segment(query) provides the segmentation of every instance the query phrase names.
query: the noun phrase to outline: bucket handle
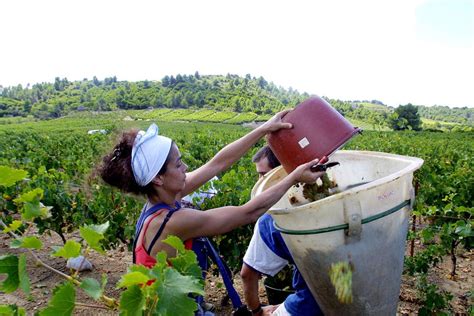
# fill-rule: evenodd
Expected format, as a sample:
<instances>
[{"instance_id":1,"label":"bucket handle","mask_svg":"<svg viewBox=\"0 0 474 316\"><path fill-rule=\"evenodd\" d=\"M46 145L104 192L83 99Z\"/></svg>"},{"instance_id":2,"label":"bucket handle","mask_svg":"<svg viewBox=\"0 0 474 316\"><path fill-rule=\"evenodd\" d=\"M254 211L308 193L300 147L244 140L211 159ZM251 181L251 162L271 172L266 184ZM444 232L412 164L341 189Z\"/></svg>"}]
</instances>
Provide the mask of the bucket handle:
<instances>
[{"instance_id":1,"label":"bucket handle","mask_svg":"<svg viewBox=\"0 0 474 316\"><path fill-rule=\"evenodd\" d=\"M284 234L295 235L304 235L319 234L324 233L341 230L349 229L349 225L347 223L318 229L300 230L296 230L288 229L281 227L277 225L275 220L273 224L276 230ZM362 219L361 223L366 224L384 217L396 212L401 209L407 206L411 206L411 199L404 201L398 205L386 211L370 216L366 218Z\"/></svg>"},{"instance_id":2,"label":"bucket handle","mask_svg":"<svg viewBox=\"0 0 474 316\"><path fill-rule=\"evenodd\" d=\"M348 229L345 231L346 235L346 243L348 243L360 240L360 236L362 232L362 213L360 201L357 199L349 199L344 201L344 214L345 220L348 224Z\"/></svg>"}]
</instances>

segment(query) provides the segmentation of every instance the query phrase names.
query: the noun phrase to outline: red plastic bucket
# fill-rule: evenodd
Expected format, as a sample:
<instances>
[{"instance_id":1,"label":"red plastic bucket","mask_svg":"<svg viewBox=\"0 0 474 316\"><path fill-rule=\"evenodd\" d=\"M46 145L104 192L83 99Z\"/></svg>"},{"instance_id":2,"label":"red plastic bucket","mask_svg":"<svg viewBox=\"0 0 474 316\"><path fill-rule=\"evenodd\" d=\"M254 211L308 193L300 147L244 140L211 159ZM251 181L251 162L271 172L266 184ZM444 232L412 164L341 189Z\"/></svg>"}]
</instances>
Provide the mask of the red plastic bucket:
<instances>
[{"instance_id":1,"label":"red plastic bucket","mask_svg":"<svg viewBox=\"0 0 474 316\"><path fill-rule=\"evenodd\" d=\"M284 116L282 120L293 124L293 129L282 129L276 132L271 133L268 137L268 142L270 147L283 166L288 174L301 164L312 160L316 158L321 158L329 155L341 147L352 137L356 134L361 132L361 129L353 126L336 110L325 100L316 96L314 96L297 105L295 109Z\"/></svg>"}]
</instances>

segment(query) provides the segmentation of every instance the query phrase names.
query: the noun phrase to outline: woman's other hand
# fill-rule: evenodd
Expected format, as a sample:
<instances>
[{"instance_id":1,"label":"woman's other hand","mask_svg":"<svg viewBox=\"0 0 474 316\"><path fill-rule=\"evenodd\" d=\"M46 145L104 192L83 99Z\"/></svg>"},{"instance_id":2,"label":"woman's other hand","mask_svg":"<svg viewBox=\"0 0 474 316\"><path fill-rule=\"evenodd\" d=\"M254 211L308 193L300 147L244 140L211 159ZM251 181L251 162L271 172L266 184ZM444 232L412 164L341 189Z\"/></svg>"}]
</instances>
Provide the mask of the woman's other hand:
<instances>
[{"instance_id":1,"label":"woman's other hand","mask_svg":"<svg viewBox=\"0 0 474 316\"><path fill-rule=\"evenodd\" d=\"M291 111L292 110L286 110L277 113L260 127L261 128L267 133L273 132L283 128L284 129L288 129L292 128L292 124L290 123L283 123L282 119L287 113Z\"/></svg>"}]
</instances>

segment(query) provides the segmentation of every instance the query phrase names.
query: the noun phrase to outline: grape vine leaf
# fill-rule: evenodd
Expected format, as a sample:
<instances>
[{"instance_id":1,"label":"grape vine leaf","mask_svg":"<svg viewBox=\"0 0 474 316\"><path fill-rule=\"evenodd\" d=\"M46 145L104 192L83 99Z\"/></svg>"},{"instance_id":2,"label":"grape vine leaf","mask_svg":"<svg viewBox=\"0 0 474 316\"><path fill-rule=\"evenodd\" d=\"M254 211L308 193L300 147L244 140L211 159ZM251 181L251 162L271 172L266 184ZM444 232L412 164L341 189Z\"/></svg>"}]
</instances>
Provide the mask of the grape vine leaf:
<instances>
[{"instance_id":1,"label":"grape vine leaf","mask_svg":"<svg viewBox=\"0 0 474 316\"><path fill-rule=\"evenodd\" d=\"M20 288L22 289L25 294L29 295L30 293L30 282L26 269L26 256L25 254L21 254L19 260L18 266L19 284Z\"/></svg>"},{"instance_id":2,"label":"grape vine leaf","mask_svg":"<svg viewBox=\"0 0 474 316\"><path fill-rule=\"evenodd\" d=\"M63 247L54 247L56 251L52 254L52 255L56 257L62 257L67 259L72 258L78 257L80 254L81 249L81 245L77 242L69 239Z\"/></svg>"},{"instance_id":3,"label":"grape vine leaf","mask_svg":"<svg viewBox=\"0 0 474 316\"><path fill-rule=\"evenodd\" d=\"M171 235L162 241L162 242L167 244L171 246L177 250L179 254L180 253L184 253L186 249L182 241L179 237Z\"/></svg>"},{"instance_id":4,"label":"grape vine leaf","mask_svg":"<svg viewBox=\"0 0 474 316\"><path fill-rule=\"evenodd\" d=\"M187 252L175 258L168 259L173 267L182 274L186 275L190 275L198 279L201 279L202 272L201 269L197 263L197 259L196 255L193 251L189 250Z\"/></svg>"},{"instance_id":5,"label":"grape vine leaf","mask_svg":"<svg viewBox=\"0 0 474 316\"><path fill-rule=\"evenodd\" d=\"M142 316L142 312L145 304L145 297L140 289L139 285L132 285L126 290L121 294L120 301L120 306L121 316Z\"/></svg>"},{"instance_id":6,"label":"grape vine leaf","mask_svg":"<svg viewBox=\"0 0 474 316\"><path fill-rule=\"evenodd\" d=\"M102 247L100 243L101 240L104 239L104 234L106 230L107 230L109 226L109 222L99 225L86 225L80 228L80 233L81 237L83 237L91 248L102 254L106 253L105 252Z\"/></svg>"},{"instance_id":7,"label":"grape vine leaf","mask_svg":"<svg viewBox=\"0 0 474 316\"><path fill-rule=\"evenodd\" d=\"M7 316L14 315L14 311L12 307L8 305L0 305L0 316Z\"/></svg>"},{"instance_id":8,"label":"grape vine leaf","mask_svg":"<svg viewBox=\"0 0 474 316\"><path fill-rule=\"evenodd\" d=\"M26 248L37 249L41 249L42 245L42 242L35 236L27 236L25 237L21 237L13 240L10 245L11 248Z\"/></svg>"},{"instance_id":9,"label":"grape vine leaf","mask_svg":"<svg viewBox=\"0 0 474 316\"><path fill-rule=\"evenodd\" d=\"M0 256L0 275L5 274L7 275L6 279L2 282L0 282L0 291L7 293L11 293L17 289L19 285L19 271L18 264L19 266L19 261L18 257L11 255Z\"/></svg>"},{"instance_id":10,"label":"grape vine leaf","mask_svg":"<svg viewBox=\"0 0 474 316\"><path fill-rule=\"evenodd\" d=\"M117 286L118 288L125 287L129 287L133 285L138 285L147 283L151 278L148 275L138 271L127 272L129 273L122 275L122 276Z\"/></svg>"},{"instance_id":11,"label":"grape vine leaf","mask_svg":"<svg viewBox=\"0 0 474 316\"><path fill-rule=\"evenodd\" d=\"M80 288L81 288L90 296L96 300L97 300L101 297L103 290L101 286L98 281L92 278L85 278L81 283Z\"/></svg>"},{"instance_id":12,"label":"grape vine leaf","mask_svg":"<svg viewBox=\"0 0 474 316\"><path fill-rule=\"evenodd\" d=\"M73 285L69 281L55 288L53 292L53 296L49 302L47 308L39 312L39 316L49 316L68 315L72 315L75 305L75 290Z\"/></svg>"},{"instance_id":13,"label":"grape vine leaf","mask_svg":"<svg viewBox=\"0 0 474 316\"><path fill-rule=\"evenodd\" d=\"M25 309L20 307L20 308L16 305L12 304L14 305L0 305L0 316L22 316L26 315L26 313Z\"/></svg>"},{"instance_id":14,"label":"grape vine leaf","mask_svg":"<svg viewBox=\"0 0 474 316\"><path fill-rule=\"evenodd\" d=\"M201 278L202 271L197 263L197 257L194 251L185 249L183 242L178 237L174 236L170 236L165 239L161 242L168 244L178 250L178 257L168 259L174 269L175 268L180 273L185 275L189 275L193 276L198 279L202 279Z\"/></svg>"},{"instance_id":15,"label":"grape vine leaf","mask_svg":"<svg viewBox=\"0 0 474 316\"><path fill-rule=\"evenodd\" d=\"M26 171L18 169L11 168L6 166L0 166L0 186L9 187L13 185L17 182L27 177L29 175Z\"/></svg>"},{"instance_id":16,"label":"grape vine leaf","mask_svg":"<svg viewBox=\"0 0 474 316\"><path fill-rule=\"evenodd\" d=\"M203 285L199 281L199 280L191 276L186 276L182 275L176 270L168 267L160 277L161 280L157 281L158 285L157 292L159 299L155 312L159 315L187 315L192 316L197 309L197 304L192 297L188 297L189 293L193 293L201 295L204 295Z\"/></svg>"},{"instance_id":17,"label":"grape vine leaf","mask_svg":"<svg viewBox=\"0 0 474 316\"><path fill-rule=\"evenodd\" d=\"M23 222L19 220L15 220L13 221L7 226L9 227L4 228L3 231L5 233L13 232L17 230L17 229L21 227L22 223Z\"/></svg>"},{"instance_id":18,"label":"grape vine leaf","mask_svg":"<svg viewBox=\"0 0 474 316\"><path fill-rule=\"evenodd\" d=\"M148 268L143 265L142 265L137 264L133 265L128 268L129 272L140 272L146 275L148 275L150 271Z\"/></svg>"},{"instance_id":19,"label":"grape vine leaf","mask_svg":"<svg viewBox=\"0 0 474 316\"><path fill-rule=\"evenodd\" d=\"M18 204L24 203L21 213L22 218L26 220L31 220L37 217L46 217L48 214L48 208L41 205L40 201L43 196L43 191L40 187L22 194L13 201Z\"/></svg>"}]
</instances>

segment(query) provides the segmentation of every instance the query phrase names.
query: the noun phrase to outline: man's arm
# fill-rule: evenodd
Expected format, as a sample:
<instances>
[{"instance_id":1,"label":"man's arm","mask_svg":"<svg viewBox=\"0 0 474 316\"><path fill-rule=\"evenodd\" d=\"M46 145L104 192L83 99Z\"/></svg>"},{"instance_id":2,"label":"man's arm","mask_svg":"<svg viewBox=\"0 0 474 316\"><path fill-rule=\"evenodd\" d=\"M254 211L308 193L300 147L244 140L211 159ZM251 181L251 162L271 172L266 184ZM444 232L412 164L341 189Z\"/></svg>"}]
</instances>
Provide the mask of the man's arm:
<instances>
[{"instance_id":1,"label":"man's arm","mask_svg":"<svg viewBox=\"0 0 474 316\"><path fill-rule=\"evenodd\" d=\"M257 309L260 305L259 292L259 286L258 282L261 276L259 272L253 269L244 262L241 271L241 275L243 282L244 297L247 304L248 310L253 310ZM258 313L254 315L261 315Z\"/></svg>"},{"instance_id":2,"label":"man's arm","mask_svg":"<svg viewBox=\"0 0 474 316\"><path fill-rule=\"evenodd\" d=\"M260 305L258 286L259 279L262 273L273 276L289 263L287 260L279 256L263 241L262 236L268 239L272 235L273 227L273 221L271 215L265 214L259 220L256 224L254 230L249 246L243 258L243 265L241 271L241 276L243 281L244 297L248 308L251 310L257 309ZM267 315L271 315L271 312L279 306L265 306L262 312L255 314L260 316ZM268 244L274 244L273 241Z\"/></svg>"}]
</instances>

